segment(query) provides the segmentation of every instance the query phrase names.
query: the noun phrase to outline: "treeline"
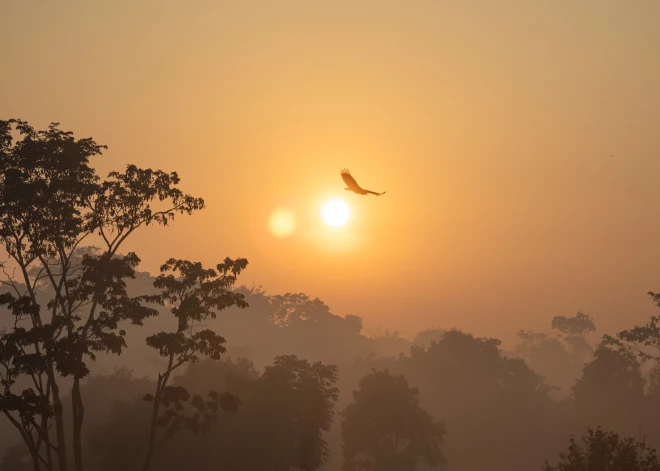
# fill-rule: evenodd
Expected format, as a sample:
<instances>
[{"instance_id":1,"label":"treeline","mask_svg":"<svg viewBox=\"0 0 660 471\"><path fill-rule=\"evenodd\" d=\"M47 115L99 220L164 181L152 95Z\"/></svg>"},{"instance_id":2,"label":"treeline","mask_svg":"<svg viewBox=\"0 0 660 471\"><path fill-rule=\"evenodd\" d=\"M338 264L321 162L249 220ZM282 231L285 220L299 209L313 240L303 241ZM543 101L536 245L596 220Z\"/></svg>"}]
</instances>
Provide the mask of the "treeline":
<instances>
[{"instance_id":1,"label":"treeline","mask_svg":"<svg viewBox=\"0 0 660 471\"><path fill-rule=\"evenodd\" d=\"M592 344L588 335L596 330L593 318L583 313L550 319L551 333L519 332L520 342L513 352L504 351L497 339L479 338L455 329L428 329L411 342L394 334L366 337L359 316L336 317L322 301L300 294L270 295L257 288L240 288L237 283L248 260L228 257L212 267L174 257L164 262L158 275L139 272L139 256L122 250L127 239L146 225L164 225L204 208L204 201L179 190L179 175L132 166L101 179L88 162L105 148L88 139L78 139L54 125L37 132L24 121L0 121L0 239L6 252L0 296L0 353L2 470L163 470L186 469L279 470L422 470L439 467L471 471L514 469L637 471L660 470L654 448L660 440L656 417L660 407L660 332L657 315L644 324ZM99 246L85 245L93 237ZM650 293L659 307L660 296Z\"/></svg>"},{"instance_id":2,"label":"treeline","mask_svg":"<svg viewBox=\"0 0 660 471\"><path fill-rule=\"evenodd\" d=\"M383 346L400 345L404 340L394 335L372 338L362 336L360 318L335 316L322 301L301 294L269 295L258 289L237 288L250 308L228 308L215 319L208 319L205 327L237 340L219 360L204 360L188 364L172 378L172 388L184 388L187 393L166 405L173 417L160 423L153 469L215 469L221 462L229 469L392 469L424 469L443 464L445 469L541 469L546 459L554 463L570 437L600 426L606 431L592 431L585 437L611 445L613 454L643 449L615 443L607 432L614 431L656 447L660 441L660 427L655 419L660 411L660 370L653 365L652 351L644 348L660 340L655 331L656 316L646 325L603 340L592 347L587 334L595 330L594 320L586 314L557 317L549 322L556 334L522 332L514 352L503 351L497 339L478 338L458 330L427 329L405 345L405 353L386 355L379 353ZM104 355L96 361L113 373L89 376L82 388L88 420L83 441L87 469L141 469L147 441L152 403L143 399L156 389L157 372L165 367L164 359L143 341L158 329L147 321L143 327L128 328L129 348L120 356ZM232 407L201 411L193 405L194 394L206 400L210 390L238 399ZM5 469L31 469L28 450L21 443L8 450L2 463ZM145 293L157 278L143 273L128 283L129 291ZM567 375L560 395L554 383L533 368L534 364ZM137 375L125 365L142 362L142 374ZM207 413L208 421L190 422L190 417ZM162 328L167 318L152 320ZM64 397L65 409L71 397Z\"/></svg>"}]
</instances>

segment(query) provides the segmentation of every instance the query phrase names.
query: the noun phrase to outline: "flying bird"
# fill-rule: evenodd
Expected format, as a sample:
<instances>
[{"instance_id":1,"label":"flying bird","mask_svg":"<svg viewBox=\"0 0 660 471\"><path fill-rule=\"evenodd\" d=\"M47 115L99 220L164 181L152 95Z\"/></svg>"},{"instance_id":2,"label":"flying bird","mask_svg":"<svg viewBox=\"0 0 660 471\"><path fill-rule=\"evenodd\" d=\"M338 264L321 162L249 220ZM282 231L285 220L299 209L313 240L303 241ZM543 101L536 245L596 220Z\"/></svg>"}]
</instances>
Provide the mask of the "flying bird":
<instances>
[{"instance_id":1,"label":"flying bird","mask_svg":"<svg viewBox=\"0 0 660 471\"><path fill-rule=\"evenodd\" d=\"M361 188L353 177L350 173L348 169L342 169L340 173L343 180L347 186L345 190L354 192L358 194L363 195L373 194L379 196L386 193L385 192L379 193Z\"/></svg>"}]
</instances>

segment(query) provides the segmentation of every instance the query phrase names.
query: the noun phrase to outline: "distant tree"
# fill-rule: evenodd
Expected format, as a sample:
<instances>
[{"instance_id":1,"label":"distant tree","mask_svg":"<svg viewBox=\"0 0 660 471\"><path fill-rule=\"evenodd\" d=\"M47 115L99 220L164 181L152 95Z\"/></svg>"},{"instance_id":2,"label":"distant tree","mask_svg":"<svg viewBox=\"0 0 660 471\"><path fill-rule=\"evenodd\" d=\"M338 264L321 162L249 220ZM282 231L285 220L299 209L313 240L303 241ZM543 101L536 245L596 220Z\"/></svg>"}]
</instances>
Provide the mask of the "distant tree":
<instances>
[{"instance_id":1,"label":"distant tree","mask_svg":"<svg viewBox=\"0 0 660 471\"><path fill-rule=\"evenodd\" d=\"M1 264L4 275L2 282L10 291L0 295L0 304L8 307L15 320L12 327L0 332L0 367L3 371L0 410L17 429L30 453L34 469L70 469L60 388L63 375L72 380L71 440L75 470L83 470L82 433L85 412L80 383L90 372L89 362L100 352L120 353L125 346L125 332L120 325L127 322L139 325L158 312L143 305L141 296L128 296L125 280L133 277L140 260L134 252L121 256L119 250L127 239L141 226L169 224L177 214L190 214L205 207L203 200L183 193L178 187L178 174L128 166L124 172L112 172L103 182L89 165L89 158L100 154L104 148L89 138L76 140L70 132L61 131L54 122L46 131L36 131L23 120L0 121L0 240L10 260ZM92 235L100 240L101 250L75 257L82 243ZM39 303L36 292L45 285L52 295L47 303ZM19 132L21 139L14 143L13 129ZM22 386L24 379L31 381L29 386Z\"/></svg>"},{"instance_id":2,"label":"distant tree","mask_svg":"<svg viewBox=\"0 0 660 471\"><path fill-rule=\"evenodd\" d=\"M590 428L586 434L582 436L580 442L571 436L568 450L559 454L559 461L557 465L549 465L547 460L543 471L660 471L660 460L657 455L656 450L648 446L645 442L631 438L622 438L615 432L605 432L598 428L594 430Z\"/></svg>"},{"instance_id":3,"label":"distant tree","mask_svg":"<svg viewBox=\"0 0 660 471\"><path fill-rule=\"evenodd\" d=\"M602 344L595 350L594 359L584 367L583 374L573 388L574 401L577 414L585 419L588 424L598 420L602 426L606 422L617 429L631 426L640 416L645 401L644 394L645 384L640 370L640 366L634 355L624 351L617 351Z\"/></svg>"},{"instance_id":4,"label":"distant tree","mask_svg":"<svg viewBox=\"0 0 660 471\"><path fill-rule=\"evenodd\" d=\"M575 386L575 394L577 399L583 394L587 394L602 398L609 393L630 401L638 400L643 395L644 383L640 370L640 366L635 357L628 353L615 350L601 344L595 351L594 359L585 366L582 377Z\"/></svg>"},{"instance_id":5,"label":"distant tree","mask_svg":"<svg viewBox=\"0 0 660 471\"><path fill-rule=\"evenodd\" d=\"M591 349L588 339L590 333L595 331L596 327L592 317L580 311L576 315L571 317L561 316L555 316L552 320L552 328L560 332L563 339L569 347L572 354L578 361L582 361L591 353Z\"/></svg>"},{"instance_id":6,"label":"distant tree","mask_svg":"<svg viewBox=\"0 0 660 471\"><path fill-rule=\"evenodd\" d=\"M572 356L560 340L547 334L521 330L517 334L521 341L515 348L514 353L518 358L523 358L532 369L546 378L551 385L567 394L576 379L580 376L582 365L574 361Z\"/></svg>"},{"instance_id":7,"label":"distant tree","mask_svg":"<svg viewBox=\"0 0 660 471\"><path fill-rule=\"evenodd\" d=\"M375 354L382 356L398 356L407 353L410 349L412 345L409 340L401 336L398 331L390 331L386 329L384 332L374 335L369 339Z\"/></svg>"},{"instance_id":8,"label":"distant tree","mask_svg":"<svg viewBox=\"0 0 660 471\"><path fill-rule=\"evenodd\" d=\"M515 348L514 355L525 360L532 369L545 377L555 388L554 396L558 399L567 396L574 382L579 378L585 362L589 360L592 350L588 340L589 334L595 330L595 324L590 316L579 311L575 316L570 317L562 316L555 316L551 323L552 329L556 331L557 335L521 330L516 334L520 338L520 342Z\"/></svg>"},{"instance_id":9,"label":"distant tree","mask_svg":"<svg viewBox=\"0 0 660 471\"><path fill-rule=\"evenodd\" d=\"M303 293L287 293L283 295L275 295L270 297L270 302L272 306L271 320L273 324L284 326L299 322L316 318L320 315L328 315L330 312L328 307L319 298L311 299Z\"/></svg>"},{"instance_id":10,"label":"distant tree","mask_svg":"<svg viewBox=\"0 0 660 471\"><path fill-rule=\"evenodd\" d=\"M537 348L551 337L546 333L537 333L529 331L520 330L516 335L523 341L518 345L516 347L516 353L523 357L531 357Z\"/></svg>"},{"instance_id":11,"label":"distant tree","mask_svg":"<svg viewBox=\"0 0 660 471\"><path fill-rule=\"evenodd\" d=\"M327 444L323 436L330 428L339 391L335 385L338 379L337 367L316 362L311 363L294 355L285 355L274 358L273 365L266 367L257 384L258 389L255 394L250 410L250 422L254 425L253 438L258 445L259 456L252 457L252 465L240 466L244 469L287 471L293 466L305 471L314 471L326 462L329 454ZM271 423L278 425L274 428L265 425Z\"/></svg>"},{"instance_id":12,"label":"distant tree","mask_svg":"<svg viewBox=\"0 0 660 471\"><path fill-rule=\"evenodd\" d=\"M413 344L420 347L424 348L428 348L432 342L437 342L441 341L446 331L447 330L436 328L429 328L421 331L416 335Z\"/></svg>"},{"instance_id":13,"label":"distant tree","mask_svg":"<svg viewBox=\"0 0 660 471\"><path fill-rule=\"evenodd\" d=\"M222 263L217 265L217 270L203 268L203 264L171 259L161 267L162 274L155 280L154 286L163 291L158 295L148 296L147 300L169 307L176 320L176 329L172 332L161 332L147 337L147 344L158 351L161 356L167 358L167 368L158 375L155 393L144 398L152 404L149 439L145 458L142 470L146 471L150 468L153 455L156 448L174 437L179 431L186 429L197 433L208 429L212 421L216 418L218 410L236 410L239 404L238 398L230 393L209 392L207 401L199 395L191 396L186 387L169 385L169 381L173 372L190 362L195 363L201 355L218 361L225 350L225 339L210 329L199 329L205 321L216 317L217 312L235 305L242 308L247 307L243 294L231 292L238 275L249 263L244 259L232 260L228 258ZM185 410L184 404L189 402L194 410L192 414ZM164 430L161 437L157 438L159 427ZM165 414L159 414L164 407Z\"/></svg>"},{"instance_id":14,"label":"distant tree","mask_svg":"<svg viewBox=\"0 0 660 471\"><path fill-rule=\"evenodd\" d=\"M596 328L592 318L589 315L579 311L576 315L571 317L561 316L555 316L552 321L552 327L558 330L568 337L577 337L586 340L589 334L594 331Z\"/></svg>"},{"instance_id":15,"label":"distant tree","mask_svg":"<svg viewBox=\"0 0 660 471\"><path fill-rule=\"evenodd\" d=\"M270 322L280 328L278 334L286 342L277 353L290 353L295 352L306 358L315 359L323 358L325 361L334 363L341 358L346 356L345 349L352 347L359 350L365 340L360 334L362 327L362 321L358 316L350 315L343 317L332 314L328 306L317 298L312 299L304 293L287 294L268 296L270 312ZM340 344L343 348L337 348Z\"/></svg>"},{"instance_id":16,"label":"distant tree","mask_svg":"<svg viewBox=\"0 0 660 471\"><path fill-rule=\"evenodd\" d=\"M548 435L554 433L555 422L562 420L564 412L548 395L550 389L541 376L530 369L523 360L505 356L501 350L499 339L481 338L453 329L446 332L439 342L434 342L426 349L412 349L410 357L403 357L390 366L390 371L403 375L420 390L422 405L430 414L443 420L451 436L442 450L448 462L458 469L527 469L544 453L553 447ZM474 443L479 443L480 453L473 453Z\"/></svg>"},{"instance_id":17,"label":"distant tree","mask_svg":"<svg viewBox=\"0 0 660 471\"><path fill-rule=\"evenodd\" d=\"M393 375L386 370L379 372L374 372L361 379L358 390L353 393L355 399L343 412L344 420L342 426L344 461L343 469L347 471L415 471L418 461L424 461L433 467L446 463L440 447L445 434L444 424L433 419L419 404L418 389L410 387L405 377Z\"/></svg>"},{"instance_id":18,"label":"distant tree","mask_svg":"<svg viewBox=\"0 0 660 471\"><path fill-rule=\"evenodd\" d=\"M208 322L211 327L222 332L228 340L227 349L233 355L248 355L258 369L270 365L275 356L286 354L294 354L309 360L338 365L350 363L357 357L366 356L373 350L370 340L361 334L362 321L358 316L352 315L340 316L332 313L327 305L318 299L310 297L302 293L286 293L282 295L271 295L258 288L249 288L241 287L237 291L243 294L251 308L243 313L234 308L229 310L216 321Z\"/></svg>"}]
</instances>

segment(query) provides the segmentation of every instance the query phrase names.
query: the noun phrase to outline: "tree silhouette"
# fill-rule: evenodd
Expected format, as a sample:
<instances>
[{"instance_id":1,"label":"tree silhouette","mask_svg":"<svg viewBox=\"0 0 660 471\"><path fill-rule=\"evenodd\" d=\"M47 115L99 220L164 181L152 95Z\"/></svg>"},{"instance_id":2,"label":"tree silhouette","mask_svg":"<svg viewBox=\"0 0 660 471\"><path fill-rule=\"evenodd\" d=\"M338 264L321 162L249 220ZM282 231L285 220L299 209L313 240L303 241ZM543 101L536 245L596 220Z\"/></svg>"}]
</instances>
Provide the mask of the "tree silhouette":
<instances>
[{"instance_id":1,"label":"tree silhouette","mask_svg":"<svg viewBox=\"0 0 660 471\"><path fill-rule=\"evenodd\" d=\"M555 316L552 320L552 328L558 330L561 334L561 336L568 346L576 361L581 362L590 354L591 348L588 341L588 337L590 333L595 331L596 327L594 321L589 315L579 311L576 315L571 317L561 316Z\"/></svg>"},{"instance_id":2,"label":"tree silhouette","mask_svg":"<svg viewBox=\"0 0 660 471\"><path fill-rule=\"evenodd\" d=\"M395 376L387 370L371 373L360 380L358 391L353 392L354 400L343 412L342 434L344 453L344 470L349 471L371 470L376 471L414 471L418 461L422 460L434 467L444 463L444 458L440 448L445 432L443 423L435 421L419 404L418 390L409 386L407 379L403 376Z\"/></svg>"},{"instance_id":3,"label":"tree silhouette","mask_svg":"<svg viewBox=\"0 0 660 471\"><path fill-rule=\"evenodd\" d=\"M584 367L583 374L573 388L574 401L577 414L585 419L587 423L593 423L597 421L602 425L606 423L619 431L629 427L633 417L639 417L644 405L644 380L640 371L640 366L634 355L624 351L618 351L601 344L596 350L593 360Z\"/></svg>"},{"instance_id":4,"label":"tree silhouette","mask_svg":"<svg viewBox=\"0 0 660 471\"><path fill-rule=\"evenodd\" d=\"M238 398L228 393L219 394L210 390L208 401L197 395L191 397L187 389L181 386L169 386L169 379L174 371L190 362L196 362L200 355L218 360L225 351L225 339L210 329L199 329L207 319L215 318L217 312L235 305L242 308L248 307L243 295L229 290L235 283L237 276L249 263L244 259L232 260L228 258L222 263L217 265L217 270L203 268L203 264L171 259L161 267L162 274L155 280L154 286L162 290L161 294L149 296L148 301L168 306L176 319L176 330L172 332L161 332L147 337L147 344L158 351L167 361L165 372L159 373L154 395L146 395L145 400L153 403L148 445L142 471L149 469L155 448L170 440L183 428L196 432L207 430L211 421L215 420L218 409L237 410L239 403ZM192 414L186 414L184 404L189 402L196 411ZM157 441L157 428L164 428L163 436ZM165 408L165 415L159 415L161 408Z\"/></svg>"},{"instance_id":5,"label":"tree silhouette","mask_svg":"<svg viewBox=\"0 0 660 471\"><path fill-rule=\"evenodd\" d=\"M648 446L645 442L631 438L621 438L616 432L605 432L599 428L595 430L590 428L581 438L581 443L571 436L568 450L559 454L559 461L557 465L553 466L546 461L544 471L660 471L660 461L655 450Z\"/></svg>"},{"instance_id":6,"label":"tree silhouette","mask_svg":"<svg viewBox=\"0 0 660 471\"><path fill-rule=\"evenodd\" d=\"M286 471L293 467L308 471L317 470L328 459L328 448L322 434L330 429L334 411L334 405L338 398L338 391L335 386L338 376L337 367L317 362L311 363L294 355L284 355L275 358L271 366L266 367L257 384L257 388L248 415L250 423L255 424L252 436L258 446L255 456L242 469ZM277 424L276 430L264 424Z\"/></svg>"},{"instance_id":7,"label":"tree silhouette","mask_svg":"<svg viewBox=\"0 0 660 471\"><path fill-rule=\"evenodd\" d=\"M545 377L551 385L560 389L566 395L575 381L580 376L583 365L575 359L559 339L548 334L521 330L516 335L522 340L515 348L514 352L516 356L523 358L532 369Z\"/></svg>"},{"instance_id":8,"label":"tree silhouette","mask_svg":"<svg viewBox=\"0 0 660 471\"><path fill-rule=\"evenodd\" d=\"M428 328L421 331L415 336L413 344L419 346L423 348L428 348L432 342L438 342L442 340L442 338L446 332L444 329L436 328Z\"/></svg>"},{"instance_id":9,"label":"tree silhouette","mask_svg":"<svg viewBox=\"0 0 660 471\"><path fill-rule=\"evenodd\" d=\"M61 131L54 122L46 131L36 131L23 120L0 121L0 239L10 259L0 265L5 275L1 282L10 290L0 295L0 304L8 307L15 320L14 325L0 334L0 361L3 388L0 409L19 432L31 455L34 469L46 468L67 471L69 467L60 386L62 376L72 379L71 411L73 456L76 471L83 470L82 431L85 413L80 383L90 372L88 362L101 352L120 353L125 346L125 332L120 326L124 321L139 325L158 311L143 305L143 297L128 296L125 280L134 276L139 259L134 253L119 255L119 249L138 228L152 224L166 225L178 214L189 214L204 207L204 200L185 194L178 188L178 174L128 166L125 172L112 172L103 182L89 165L89 158L100 154L104 148L89 138L76 140L70 132ZM77 250L90 235L101 239L101 249L96 253L76 257ZM45 285L53 295L44 306L37 300L37 290ZM21 391L15 390L25 377L31 385ZM12 134L15 127L22 139L14 143ZM55 439L51 438L51 424L55 430Z\"/></svg>"},{"instance_id":10,"label":"tree silhouette","mask_svg":"<svg viewBox=\"0 0 660 471\"><path fill-rule=\"evenodd\" d=\"M478 337L453 329L446 332L439 342L432 342L427 349L414 348L409 357L404 357L390 366L390 371L405 375L412 384L419 388L423 407L435 417L442 418L452 438L442 449L448 462L460 469L524 469L532 463L531 458L552 448L545 439L552 424L559 416L549 395L549 388L542 377L530 369L523 360L506 357L500 349L500 340ZM481 453L472 453L475 443L479 444Z\"/></svg>"},{"instance_id":11,"label":"tree silhouette","mask_svg":"<svg viewBox=\"0 0 660 471\"><path fill-rule=\"evenodd\" d=\"M271 364L273 357L285 354L295 354L300 357L329 364L338 365L350 363L358 356L366 356L374 349L371 340L361 335L362 321L358 316L350 315L343 317L333 314L327 306L317 298L312 298L302 293L286 293L282 295L270 295L258 288L246 288L242 287L236 290L243 294L251 307L244 312L232 307L216 320L208 322L214 330L221 331L228 340L227 351L232 356L249 356L257 368L261 369Z\"/></svg>"},{"instance_id":12,"label":"tree silhouette","mask_svg":"<svg viewBox=\"0 0 660 471\"><path fill-rule=\"evenodd\" d=\"M604 335L604 343L624 352L628 352L638 357L642 362L653 361L660 365L660 316L651 316L647 324L640 326L636 326L631 329L619 332L615 337L608 335ZM660 293L649 292L648 294L652 299L655 305L660 307Z\"/></svg>"}]
</instances>

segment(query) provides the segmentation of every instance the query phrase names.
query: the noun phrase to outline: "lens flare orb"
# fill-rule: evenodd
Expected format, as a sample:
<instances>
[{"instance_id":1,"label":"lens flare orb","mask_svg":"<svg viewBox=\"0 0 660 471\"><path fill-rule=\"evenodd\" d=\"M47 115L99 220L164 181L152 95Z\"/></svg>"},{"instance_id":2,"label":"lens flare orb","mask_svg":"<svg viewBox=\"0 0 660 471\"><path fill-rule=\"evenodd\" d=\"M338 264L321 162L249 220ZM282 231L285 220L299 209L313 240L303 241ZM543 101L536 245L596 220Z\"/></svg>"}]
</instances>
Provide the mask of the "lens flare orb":
<instances>
[{"instance_id":1,"label":"lens flare orb","mask_svg":"<svg viewBox=\"0 0 660 471\"><path fill-rule=\"evenodd\" d=\"M280 209L273 212L270 217L269 225L271 233L277 237L286 237L292 234L296 227L296 220L294 214L288 210Z\"/></svg>"}]
</instances>

